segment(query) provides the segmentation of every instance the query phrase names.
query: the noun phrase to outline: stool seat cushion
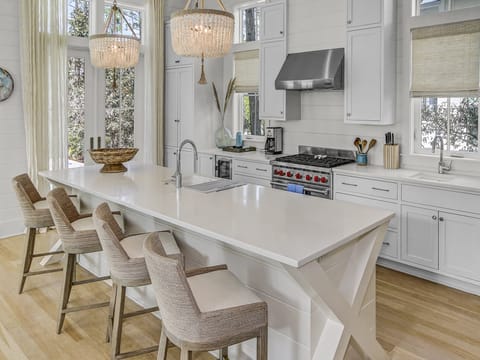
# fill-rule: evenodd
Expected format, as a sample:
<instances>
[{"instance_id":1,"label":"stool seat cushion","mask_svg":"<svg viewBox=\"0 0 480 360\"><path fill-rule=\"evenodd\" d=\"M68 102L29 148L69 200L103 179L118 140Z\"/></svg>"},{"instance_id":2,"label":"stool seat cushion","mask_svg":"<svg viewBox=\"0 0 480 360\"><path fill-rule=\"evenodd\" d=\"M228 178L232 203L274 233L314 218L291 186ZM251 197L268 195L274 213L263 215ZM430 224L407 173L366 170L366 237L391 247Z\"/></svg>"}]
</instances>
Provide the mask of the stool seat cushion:
<instances>
[{"instance_id":1,"label":"stool seat cushion","mask_svg":"<svg viewBox=\"0 0 480 360\"><path fill-rule=\"evenodd\" d=\"M242 284L235 275L228 270L219 270L203 274L188 277L187 280L191 288L194 297L201 312L206 312L230 308L238 306L261 302L263 301L254 293Z\"/></svg>"},{"instance_id":2,"label":"stool seat cushion","mask_svg":"<svg viewBox=\"0 0 480 360\"><path fill-rule=\"evenodd\" d=\"M71 223L71 224L75 231L94 230L95 230L95 227L93 222L93 218L90 216L88 217L82 218L75 221ZM122 227L123 223L123 219L121 215L114 215L114 217L118 224Z\"/></svg>"},{"instance_id":3,"label":"stool seat cushion","mask_svg":"<svg viewBox=\"0 0 480 360\"><path fill-rule=\"evenodd\" d=\"M36 210L43 209L48 209L48 204L46 200L40 200L34 203L33 204L33 205Z\"/></svg>"},{"instance_id":4,"label":"stool seat cushion","mask_svg":"<svg viewBox=\"0 0 480 360\"><path fill-rule=\"evenodd\" d=\"M130 258L144 258L143 247L144 241L150 233L128 236L121 240L120 244ZM158 232L159 238L166 251L168 255L175 254L180 254L180 250L175 240L173 235L169 232Z\"/></svg>"}]
</instances>

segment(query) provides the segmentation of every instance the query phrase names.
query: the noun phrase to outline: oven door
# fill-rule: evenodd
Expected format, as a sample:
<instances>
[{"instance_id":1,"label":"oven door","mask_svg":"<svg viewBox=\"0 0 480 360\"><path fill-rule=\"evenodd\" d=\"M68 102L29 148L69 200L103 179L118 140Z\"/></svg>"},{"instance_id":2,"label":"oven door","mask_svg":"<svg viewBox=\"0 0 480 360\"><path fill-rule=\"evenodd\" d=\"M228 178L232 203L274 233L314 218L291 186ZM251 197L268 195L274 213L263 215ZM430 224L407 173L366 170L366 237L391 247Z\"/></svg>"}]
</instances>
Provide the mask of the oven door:
<instances>
[{"instance_id":1,"label":"oven door","mask_svg":"<svg viewBox=\"0 0 480 360\"><path fill-rule=\"evenodd\" d=\"M303 186L303 194L306 195L324 198L327 199L331 199L331 192L329 187L314 188L306 186L304 184L297 184L302 186ZM292 182L291 183L276 181L272 181L271 184L272 188L281 190L288 191L288 185L291 184L296 184L298 183Z\"/></svg>"},{"instance_id":2,"label":"oven door","mask_svg":"<svg viewBox=\"0 0 480 360\"><path fill-rule=\"evenodd\" d=\"M216 156L215 171L215 176L218 178L228 179L232 179L232 168L233 170L232 162L232 158L220 156Z\"/></svg>"}]
</instances>

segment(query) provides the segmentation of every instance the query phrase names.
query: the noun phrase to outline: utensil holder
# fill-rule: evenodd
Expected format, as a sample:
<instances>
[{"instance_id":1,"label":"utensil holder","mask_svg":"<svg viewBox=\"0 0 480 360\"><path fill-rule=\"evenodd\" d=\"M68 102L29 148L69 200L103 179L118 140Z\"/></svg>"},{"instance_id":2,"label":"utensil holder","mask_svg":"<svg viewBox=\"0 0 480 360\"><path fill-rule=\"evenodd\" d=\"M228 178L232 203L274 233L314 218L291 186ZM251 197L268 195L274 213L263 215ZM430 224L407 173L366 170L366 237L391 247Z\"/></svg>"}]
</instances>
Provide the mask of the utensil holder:
<instances>
[{"instance_id":1,"label":"utensil holder","mask_svg":"<svg viewBox=\"0 0 480 360\"><path fill-rule=\"evenodd\" d=\"M399 144L389 145L385 144L384 147L383 159L384 161L384 168L389 169L398 169L400 166L400 157Z\"/></svg>"},{"instance_id":2,"label":"utensil holder","mask_svg":"<svg viewBox=\"0 0 480 360\"><path fill-rule=\"evenodd\" d=\"M358 165L365 166L368 164L368 157L366 153L358 153L357 151L356 156L356 162Z\"/></svg>"}]
</instances>

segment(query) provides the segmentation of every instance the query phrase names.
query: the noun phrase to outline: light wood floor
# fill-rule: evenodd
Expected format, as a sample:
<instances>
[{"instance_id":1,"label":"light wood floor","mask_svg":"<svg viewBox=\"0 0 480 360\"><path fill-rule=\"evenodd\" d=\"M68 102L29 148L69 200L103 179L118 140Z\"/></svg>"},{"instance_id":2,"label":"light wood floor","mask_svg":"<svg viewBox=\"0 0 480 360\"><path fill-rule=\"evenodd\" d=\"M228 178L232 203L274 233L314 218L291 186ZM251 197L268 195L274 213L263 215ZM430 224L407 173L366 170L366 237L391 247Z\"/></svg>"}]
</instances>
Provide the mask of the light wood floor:
<instances>
[{"instance_id":1,"label":"light wood floor","mask_svg":"<svg viewBox=\"0 0 480 360\"><path fill-rule=\"evenodd\" d=\"M480 359L480 298L379 267L377 271L377 327L378 339L395 360L437 360ZM57 306L61 273L55 273L27 279L24 295L16 295L21 254L23 249L23 236L0 240L0 359L16 360L31 359L39 360L48 359L109 359L110 346L104 342L106 315L106 309L99 309L81 313L68 314L62 335L55 334ZM159 341L160 321L151 315L126 320L122 345L122 351L154 345ZM109 300L109 288L106 284L98 283L74 288L72 295L73 302L85 304L90 299L94 301ZM48 236L38 235L40 250L45 250L56 240L50 231ZM179 359L179 352L173 347L169 352L169 360ZM206 354L195 354L194 360L210 360L214 358ZM139 360L156 359L156 353L134 358ZM137 308L132 302L127 302L127 311ZM85 273L80 270L78 277L85 277Z\"/></svg>"}]
</instances>

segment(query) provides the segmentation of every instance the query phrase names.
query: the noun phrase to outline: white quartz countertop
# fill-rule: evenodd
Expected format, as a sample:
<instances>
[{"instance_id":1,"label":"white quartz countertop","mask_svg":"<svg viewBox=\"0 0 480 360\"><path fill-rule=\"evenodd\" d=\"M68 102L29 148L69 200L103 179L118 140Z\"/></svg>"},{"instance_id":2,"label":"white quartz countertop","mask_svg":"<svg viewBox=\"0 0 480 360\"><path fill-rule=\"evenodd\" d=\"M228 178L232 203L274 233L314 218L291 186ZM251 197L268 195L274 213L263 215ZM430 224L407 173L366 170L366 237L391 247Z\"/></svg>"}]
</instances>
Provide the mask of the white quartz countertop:
<instances>
[{"instance_id":1,"label":"white quartz countertop","mask_svg":"<svg viewBox=\"0 0 480 360\"><path fill-rule=\"evenodd\" d=\"M394 214L388 211L342 202L301 195L250 184L228 190L206 194L185 187L177 190L172 182L168 181L173 173L172 169L157 166L134 163L127 163L128 172L116 174L101 174L99 165L39 173L50 181L68 186L151 216L176 226L187 229L230 245L294 267L300 267L310 262L390 220ZM185 178L183 183L209 181L209 179L195 176L191 179Z\"/></svg>"},{"instance_id":2,"label":"white quartz countertop","mask_svg":"<svg viewBox=\"0 0 480 360\"><path fill-rule=\"evenodd\" d=\"M426 172L410 169L386 169L380 166L369 165L367 166L361 166L354 164L348 164L333 169L335 174L340 174L387 180L394 181L398 181L406 183L412 183L422 185L427 185L455 190L463 190L467 191L480 192L480 177L458 175L450 173L440 174L428 171Z\"/></svg>"},{"instance_id":3,"label":"white quartz countertop","mask_svg":"<svg viewBox=\"0 0 480 360\"><path fill-rule=\"evenodd\" d=\"M249 161L253 161L261 163L265 163L269 164L271 160L281 156L285 156L285 154L271 155L266 155L265 152L257 150L258 151L251 151L247 152L239 153L224 151L217 148L215 149L199 150L199 153L202 153L215 155L234 158L235 159L239 159Z\"/></svg>"}]
</instances>

